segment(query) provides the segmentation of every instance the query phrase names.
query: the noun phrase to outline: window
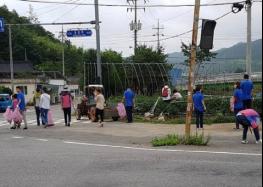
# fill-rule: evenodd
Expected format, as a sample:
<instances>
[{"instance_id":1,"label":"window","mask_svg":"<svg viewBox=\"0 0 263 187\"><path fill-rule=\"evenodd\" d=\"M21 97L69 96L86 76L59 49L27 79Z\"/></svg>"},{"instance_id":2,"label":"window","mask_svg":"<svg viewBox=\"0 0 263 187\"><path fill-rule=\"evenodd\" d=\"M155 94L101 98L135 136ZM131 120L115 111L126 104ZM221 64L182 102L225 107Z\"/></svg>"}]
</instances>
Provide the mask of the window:
<instances>
[{"instance_id":1,"label":"window","mask_svg":"<svg viewBox=\"0 0 263 187\"><path fill-rule=\"evenodd\" d=\"M27 86L21 86L22 91L26 96L28 94L28 90Z\"/></svg>"}]
</instances>

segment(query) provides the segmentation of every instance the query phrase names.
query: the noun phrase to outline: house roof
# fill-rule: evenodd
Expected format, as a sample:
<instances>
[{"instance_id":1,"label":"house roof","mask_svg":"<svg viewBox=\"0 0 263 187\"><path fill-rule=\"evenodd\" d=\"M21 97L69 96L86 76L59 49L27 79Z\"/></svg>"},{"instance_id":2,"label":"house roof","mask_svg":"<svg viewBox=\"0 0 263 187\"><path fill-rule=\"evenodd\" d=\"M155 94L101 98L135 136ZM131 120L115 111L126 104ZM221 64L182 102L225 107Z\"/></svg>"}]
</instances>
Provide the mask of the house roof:
<instances>
[{"instance_id":1,"label":"house roof","mask_svg":"<svg viewBox=\"0 0 263 187\"><path fill-rule=\"evenodd\" d=\"M33 64L31 62L27 61L28 62L22 61L14 61L14 73L18 73L33 72L34 70ZM0 61L0 73L10 73L10 62L4 61Z\"/></svg>"}]
</instances>

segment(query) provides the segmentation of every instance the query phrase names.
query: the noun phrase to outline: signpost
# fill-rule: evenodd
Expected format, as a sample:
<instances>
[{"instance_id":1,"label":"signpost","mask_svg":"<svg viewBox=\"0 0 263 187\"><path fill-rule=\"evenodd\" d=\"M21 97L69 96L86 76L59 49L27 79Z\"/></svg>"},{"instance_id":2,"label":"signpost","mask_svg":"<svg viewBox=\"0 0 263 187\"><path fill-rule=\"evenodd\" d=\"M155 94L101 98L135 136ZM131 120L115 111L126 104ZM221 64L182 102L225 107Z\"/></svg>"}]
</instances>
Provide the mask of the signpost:
<instances>
[{"instance_id":1,"label":"signpost","mask_svg":"<svg viewBox=\"0 0 263 187\"><path fill-rule=\"evenodd\" d=\"M92 36L92 31L88 29L78 29L74 30L71 30L67 31L67 37L87 37Z\"/></svg>"},{"instance_id":2,"label":"signpost","mask_svg":"<svg viewBox=\"0 0 263 187\"><path fill-rule=\"evenodd\" d=\"M4 26L5 28L4 22L4 18L0 17L0 33L5 32Z\"/></svg>"}]
</instances>

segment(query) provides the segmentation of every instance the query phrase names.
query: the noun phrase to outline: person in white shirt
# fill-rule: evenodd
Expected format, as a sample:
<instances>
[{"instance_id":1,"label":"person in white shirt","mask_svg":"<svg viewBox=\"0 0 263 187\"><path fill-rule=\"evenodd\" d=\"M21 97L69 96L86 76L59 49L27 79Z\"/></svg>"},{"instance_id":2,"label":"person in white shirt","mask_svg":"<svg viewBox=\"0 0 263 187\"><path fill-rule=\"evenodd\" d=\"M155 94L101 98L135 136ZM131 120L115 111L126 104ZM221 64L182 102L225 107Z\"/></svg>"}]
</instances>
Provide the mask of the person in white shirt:
<instances>
[{"instance_id":1,"label":"person in white shirt","mask_svg":"<svg viewBox=\"0 0 263 187\"><path fill-rule=\"evenodd\" d=\"M96 121L100 121L98 122L100 123L99 127L103 127L104 115L104 111L105 99L103 93L102 95L102 90L98 88L99 89L96 89L94 93L95 97L96 107ZM99 120L99 116L100 116L100 120Z\"/></svg>"},{"instance_id":2,"label":"person in white shirt","mask_svg":"<svg viewBox=\"0 0 263 187\"><path fill-rule=\"evenodd\" d=\"M51 95L47 94L47 88L44 87L42 91L42 93L40 97L40 101L39 105L41 113L42 123L46 128L48 124L48 114L50 107L50 96Z\"/></svg>"},{"instance_id":3,"label":"person in white shirt","mask_svg":"<svg viewBox=\"0 0 263 187\"><path fill-rule=\"evenodd\" d=\"M182 99L183 97L179 92L177 89L174 89L173 93L172 100L176 100L177 101Z\"/></svg>"}]
</instances>

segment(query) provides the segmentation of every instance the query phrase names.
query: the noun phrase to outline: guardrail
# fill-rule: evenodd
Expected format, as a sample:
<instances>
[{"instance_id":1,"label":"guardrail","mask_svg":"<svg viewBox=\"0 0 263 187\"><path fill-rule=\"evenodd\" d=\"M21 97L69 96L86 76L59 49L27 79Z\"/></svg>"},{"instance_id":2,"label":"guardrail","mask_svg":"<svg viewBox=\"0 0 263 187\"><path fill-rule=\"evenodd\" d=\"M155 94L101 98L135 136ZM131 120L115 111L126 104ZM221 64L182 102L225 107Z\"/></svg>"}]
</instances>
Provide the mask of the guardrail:
<instances>
[{"instance_id":1,"label":"guardrail","mask_svg":"<svg viewBox=\"0 0 263 187\"><path fill-rule=\"evenodd\" d=\"M225 73L227 74L220 74L212 76L206 77L202 77L196 81L196 84L205 84L222 83L229 83L239 81L243 79L243 73L237 73L231 74ZM251 80L258 82L262 81L262 72L256 72L251 75Z\"/></svg>"}]
</instances>

